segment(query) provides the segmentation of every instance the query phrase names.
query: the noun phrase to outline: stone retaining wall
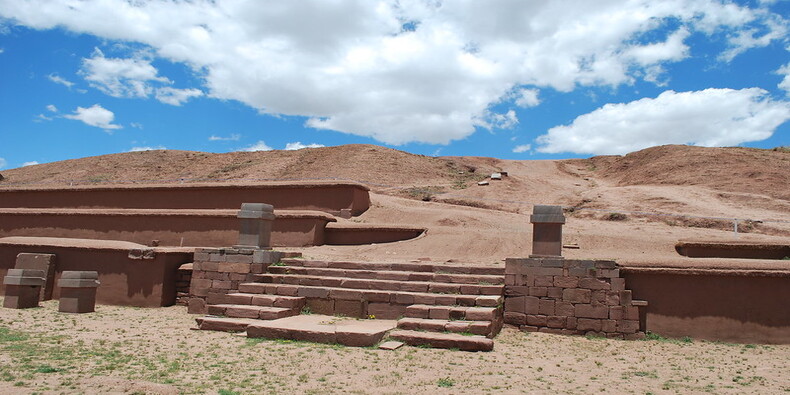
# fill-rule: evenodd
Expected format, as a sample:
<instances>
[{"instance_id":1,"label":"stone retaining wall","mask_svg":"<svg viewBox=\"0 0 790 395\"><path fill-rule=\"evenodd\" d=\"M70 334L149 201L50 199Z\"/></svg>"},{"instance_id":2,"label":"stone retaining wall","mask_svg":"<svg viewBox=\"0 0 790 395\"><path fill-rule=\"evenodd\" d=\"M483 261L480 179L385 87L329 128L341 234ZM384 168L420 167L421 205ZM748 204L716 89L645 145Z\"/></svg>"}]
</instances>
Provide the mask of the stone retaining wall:
<instances>
[{"instance_id":1,"label":"stone retaining wall","mask_svg":"<svg viewBox=\"0 0 790 395\"><path fill-rule=\"evenodd\" d=\"M282 258L282 253L270 250L260 249L226 248L207 249L196 249L192 270L190 290L190 297L188 305L188 312L194 314L207 314L207 304L220 304L225 303L225 295L231 293L238 292L240 283L251 282L255 281L255 275L265 273L270 264L278 262Z\"/></svg>"},{"instance_id":2,"label":"stone retaining wall","mask_svg":"<svg viewBox=\"0 0 790 395\"><path fill-rule=\"evenodd\" d=\"M510 258L506 259L505 282L505 323L515 325L526 331L537 331L550 333L579 335L590 334L612 338L640 339L644 337L644 319L640 319L640 306L645 302L633 302L631 291L626 288L625 280L621 278L617 264L613 261L563 259L559 258Z\"/></svg>"}]
</instances>

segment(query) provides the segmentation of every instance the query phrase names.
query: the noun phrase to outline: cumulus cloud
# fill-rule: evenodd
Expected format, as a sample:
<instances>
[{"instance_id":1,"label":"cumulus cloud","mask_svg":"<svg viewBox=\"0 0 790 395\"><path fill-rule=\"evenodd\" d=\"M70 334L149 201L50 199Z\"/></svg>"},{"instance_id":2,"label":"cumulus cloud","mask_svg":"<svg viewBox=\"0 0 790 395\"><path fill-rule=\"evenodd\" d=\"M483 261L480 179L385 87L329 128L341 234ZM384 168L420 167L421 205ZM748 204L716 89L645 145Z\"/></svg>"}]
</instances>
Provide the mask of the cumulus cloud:
<instances>
[{"instance_id":1,"label":"cumulus cloud","mask_svg":"<svg viewBox=\"0 0 790 395\"><path fill-rule=\"evenodd\" d=\"M274 149L267 145L266 145L264 141L261 140L256 143L244 148L238 149L237 151L251 152L260 151L269 151Z\"/></svg>"},{"instance_id":2,"label":"cumulus cloud","mask_svg":"<svg viewBox=\"0 0 790 395\"><path fill-rule=\"evenodd\" d=\"M737 89L709 89L691 92L666 91L655 98L646 98L628 103L608 104L590 113L579 116L569 125L552 127L545 135L539 136L536 140L540 145L536 150L546 153L571 152L581 154L623 154L652 146L667 144L689 144L703 146L732 146L746 142L763 140L770 137L778 126L790 119L790 103L773 101L768 96L766 91L758 88Z\"/></svg>"},{"instance_id":3,"label":"cumulus cloud","mask_svg":"<svg viewBox=\"0 0 790 395\"><path fill-rule=\"evenodd\" d=\"M101 128L105 130L121 129L122 126L112 123L115 116L113 112L104 108L98 104L95 104L88 108L79 107L70 115L64 115L65 118L82 121L84 123L90 126Z\"/></svg>"},{"instance_id":4,"label":"cumulus cloud","mask_svg":"<svg viewBox=\"0 0 790 395\"><path fill-rule=\"evenodd\" d=\"M51 104L46 106L46 109L51 112L58 112L58 110L56 106Z\"/></svg>"},{"instance_id":5,"label":"cumulus cloud","mask_svg":"<svg viewBox=\"0 0 790 395\"><path fill-rule=\"evenodd\" d=\"M579 0L528 2L504 0L443 2L410 0L339 2L309 0L262 5L255 1L198 1L194 2L108 0L93 2L2 2L0 15L35 29L61 27L76 32L147 45L155 56L188 65L203 82L205 96L244 103L265 114L308 117L307 126L371 137L388 144L402 144L413 141L442 144L467 137L478 128L511 128L519 120L500 104L535 105L538 97L513 95L513 91L550 88L565 92L584 86L614 87L643 79L661 84L664 65L684 59L689 54L688 35L700 32L715 41L725 40L725 61L751 48L781 39L786 21L756 5L752 8L718 0L598 1ZM146 58L114 59L97 52L85 63L84 74L91 84L115 96L150 96L153 84L167 84ZM180 104L183 96L171 95L167 100ZM494 114L491 109L496 106L505 110Z\"/></svg>"},{"instance_id":6,"label":"cumulus cloud","mask_svg":"<svg viewBox=\"0 0 790 395\"><path fill-rule=\"evenodd\" d=\"M777 74L784 76L782 81L777 85L780 89L784 90L786 95L790 97L790 62L776 71Z\"/></svg>"},{"instance_id":7,"label":"cumulus cloud","mask_svg":"<svg viewBox=\"0 0 790 395\"><path fill-rule=\"evenodd\" d=\"M301 142L296 141L298 142L293 142L287 143L284 149L287 150L298 150L306 148L318 148L325 147L324 145L320 144L314 144L316 143L306 145L301 143Z\"/></svg>"},{"instance_id":8,"label":"cumulus cloud","mask_svg":"<svg viewBox=\"0 0 790 395\"><path fill-rule=\"evenodd\" d=\"M144 146L134 147L127 151L128 152L139 152L157 150L166 150L167 148L163 146L159 145L161 146L156 146L152 147L148 146Z\"/></svg>"},{"instance_id":9,"label":"cumulus cloud","mask_svg":"<svg viewBox=\"0 0 790 395\"><path fill-rule=\"evenodd\" d=\"M0 157L0 169L2 169L6 167L7 163L7 161L3 158Z\"/></svg>"},{"instance_id":10,"label":"cumulus cloud","mask_svg":"<svg viewBox=\"0 0 790 395\"><path fill-rule=\"evenodd\" d=\"M515 104L520 107L524 108L533 107L539 105L541 102L538 96L540 91L537 89L520 89L517 93Z\"/></svg>"},{"instance_id":11,"label":"cumulus cloud","mask_svg":"<svg viewBox=\"0 0 790 395\"><path fill-rule=\"evenodd\" d=\"M91 86L113 97L133 97L144 98L150 95L154 88L148 83L154 81L164 83L170 83L169 79L158 75L158 70L150 64L150 60L139 55L135 58L107 58L102 51L95 48L91 58L83 58L81 73Z\"/></svg>"},{"instance_id":12,"label":"cumulus cloud","mask_svg":"<svg viewBox=\"0 0 790 395\"><path fill-rule=\"evenodd\" d=\"M56 74L50 74L46 77L52 82L66 86L67 88L71 88L74 84L74 83L65 79L61 77Z\"/></svg>"},{"instance_id":13,"label":"cumulus cloud","mask_svg":"<svg viewBox=\"0 0 790 395\"><path fill-rule=\"evenodd\" d=\"M214 135L210 136L208 140L211 141L236 141L240 140L241 136L240 134L231 134L230 136L226 137L218 136Z\"/></svg>"},{"instance_id":14,"label":"cumulus cloud","mask_svg":"<svg viewBox=\"0 0 790 395\"><path fill-rule=\"evenodd\" d=\"M40 163L36 161L27 161L29 162L24 162L22 165L22 167L33 166L33 165L37 165Z\"/></svg>"},{"instance_id":15,"label":"cumulus cloud","mask_svg":"<svg viewBox=\"0 0 790 395\"><path fill-rule=\"evenodd\" d=\"M163 103L177 106L181 105L190 99L195 97L199 97L203 95L202 91L198 89L180 89L168 87L164 87L162 88L157 88L155 95L156 99Z\"/></svg>"},{"instance_id":16,"label":"cumulus cloud","mask_svg":"<svg viewBox=\"0 0 790 395\"><path fill-rule=\"evenodd\" d=\"M512 152L517 153L522 153L530 151L532 148L533 147L529 144L524 144L526 145L519 145L513 148Z\"/></svg>"}]
</instances>

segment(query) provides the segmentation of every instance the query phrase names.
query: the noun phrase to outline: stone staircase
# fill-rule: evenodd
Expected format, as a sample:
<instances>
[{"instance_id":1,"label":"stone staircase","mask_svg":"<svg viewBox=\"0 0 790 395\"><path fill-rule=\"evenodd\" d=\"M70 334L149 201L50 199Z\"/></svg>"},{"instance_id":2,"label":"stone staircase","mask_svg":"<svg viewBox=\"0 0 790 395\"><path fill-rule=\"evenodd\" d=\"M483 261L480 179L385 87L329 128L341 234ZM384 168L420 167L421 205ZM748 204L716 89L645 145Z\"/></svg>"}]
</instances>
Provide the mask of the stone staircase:
<instances>
[{"instance_id":1,"label":"stone staircase","mask_svg":"<svg viewBox=\"0 0 790 395\"><path fill-rule=\"evenodd\" d=\"M253 281L238 284L238 288L207 306L209 316L197 319L200 329L246 332L248 336L271 337L314 340L318 339L355 345L373 345L386 336L408 344L473 351L493 349L493 338L500 332L503 322L504 268L466 266L420 262L400 263L339 262L316 261L293 258L285 258L276 264L270 265L264 273L250 275ZM316 324L336 323L344 317L358 321L390 320L393 324L388 327L379 325L372 336L368 327L357 334L349 334L348 326L326 330ZM325 316L311 324L305 323L301 334L299 325L291 325L300 313ZM275 320L265 324L262 320Z\"/></svg>"}]
</instances>

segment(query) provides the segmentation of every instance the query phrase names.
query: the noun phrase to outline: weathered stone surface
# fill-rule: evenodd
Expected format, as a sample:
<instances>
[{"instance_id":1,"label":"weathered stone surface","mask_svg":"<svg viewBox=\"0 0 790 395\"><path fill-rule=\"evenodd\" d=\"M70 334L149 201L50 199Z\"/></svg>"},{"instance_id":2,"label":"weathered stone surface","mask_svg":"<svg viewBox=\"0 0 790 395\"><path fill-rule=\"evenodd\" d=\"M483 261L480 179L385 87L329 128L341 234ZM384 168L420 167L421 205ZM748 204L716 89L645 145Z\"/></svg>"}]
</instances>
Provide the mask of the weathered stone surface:
<instances>
[{"instance_id":1,"label":"weathered stone surface","mask_svg":"<svg viewBox=\"0 0 790 395\"><path fill-rule=\"evenodd\" d=\"M467 336L456 334L396 330L389 333L392 338L412 346L417 346L424 345L436 348L459 349L463 351L489 351L493 350L493 340L482 336Z\"/></svg>"}]
</instances>

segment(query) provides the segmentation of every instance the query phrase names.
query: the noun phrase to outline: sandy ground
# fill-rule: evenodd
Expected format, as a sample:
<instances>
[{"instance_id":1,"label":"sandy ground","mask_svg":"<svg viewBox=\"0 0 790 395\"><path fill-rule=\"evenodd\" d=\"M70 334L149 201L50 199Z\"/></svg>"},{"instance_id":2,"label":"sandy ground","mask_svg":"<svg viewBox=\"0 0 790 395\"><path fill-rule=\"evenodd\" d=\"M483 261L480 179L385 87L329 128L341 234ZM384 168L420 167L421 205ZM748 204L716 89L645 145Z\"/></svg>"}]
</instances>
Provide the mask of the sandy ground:
<instances>
[{"instance_id":1,"label":"sandy ground","mask_svg":"<svg viewBox=\"0 0 790 395\"><path fill-rule=\"evenodd\" d=\"M403 394L426 393L468 394L491 393L685 393L781 393L790 391L790 345L773 346L661 340L625 341L519 332L506 327L497 339L494 352L478 353L407 347L392 351L281 341L253 340L226 333L188 330L195 324L183 307L147 309L98 305L96 313L78 315L57 313L57 301L50 301L35 309L22 310L0 309L0 393L68 394L73 393L103 394L248 393L314 393Z\"/></svg>"}]
</instances>

